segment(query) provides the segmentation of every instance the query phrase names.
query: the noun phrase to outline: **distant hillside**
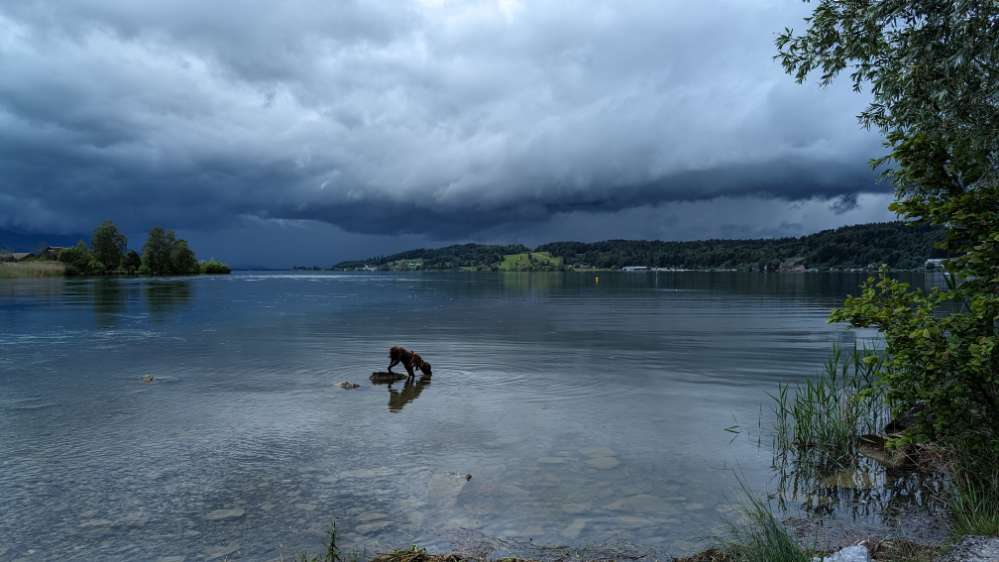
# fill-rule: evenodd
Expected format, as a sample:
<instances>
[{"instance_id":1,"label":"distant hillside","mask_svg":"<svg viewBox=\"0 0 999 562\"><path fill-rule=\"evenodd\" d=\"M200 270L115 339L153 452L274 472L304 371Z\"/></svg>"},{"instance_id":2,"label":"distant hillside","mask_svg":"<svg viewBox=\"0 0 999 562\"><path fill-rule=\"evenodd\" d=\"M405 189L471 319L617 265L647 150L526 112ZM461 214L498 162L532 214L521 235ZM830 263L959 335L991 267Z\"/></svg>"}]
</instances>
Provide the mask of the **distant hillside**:
<instances>
[{"instance_id":1,"label":"distant hillside","mask_svg":"<svg viewBox=\"0 0 999 562\"><path fill-rule=\"evenodd\" d=\"M681 242L613 240L593 243L561 242L546 244L532 250L522 245L499 246L475 244L454 245L442 248L413 250L389 256L338 263L333 268L340 270L406 270L531 271L613 269L638 266L680 269L730 269L766 271L816 269L821 270L862 269L885 264L894 269L915 269L923 267L927 258L944 257L933 245L943 237L942 229L921 225L892 222L843 227L797 238L739 240L716 240Z\"/></svg>"}]
</instances>

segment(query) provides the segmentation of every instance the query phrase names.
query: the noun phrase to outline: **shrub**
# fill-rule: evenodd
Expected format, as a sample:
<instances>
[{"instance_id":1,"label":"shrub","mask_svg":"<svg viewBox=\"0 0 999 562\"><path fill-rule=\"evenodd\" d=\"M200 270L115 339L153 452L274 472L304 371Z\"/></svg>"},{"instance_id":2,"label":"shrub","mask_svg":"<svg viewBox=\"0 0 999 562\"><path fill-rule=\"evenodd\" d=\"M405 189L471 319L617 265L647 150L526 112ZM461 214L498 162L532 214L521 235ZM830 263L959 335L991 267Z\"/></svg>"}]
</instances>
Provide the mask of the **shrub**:
<instances>
[{"instance_id":1,"label":"shrub","mask_svg":"<svg viewBox=\"0 0 999 562\"><path fill-rule=\"evenodd\" d=\"M60 254L59 258L66 266L66 275L99 275L105 273L105 267L90 250L83 241L79 241L76 246L63 250Z\"/></svg>"},{"instance_id":2,"label":"shrub","mask_svg":"<svg viewBox=\"0 0 999 562\"><path fill-rule=\"evenodd\" d=\"M227 264L215 259L210 259L201 262L200 267L201 274L227 274L231 273L231 269Z\"/></svg>"}]
</instances>

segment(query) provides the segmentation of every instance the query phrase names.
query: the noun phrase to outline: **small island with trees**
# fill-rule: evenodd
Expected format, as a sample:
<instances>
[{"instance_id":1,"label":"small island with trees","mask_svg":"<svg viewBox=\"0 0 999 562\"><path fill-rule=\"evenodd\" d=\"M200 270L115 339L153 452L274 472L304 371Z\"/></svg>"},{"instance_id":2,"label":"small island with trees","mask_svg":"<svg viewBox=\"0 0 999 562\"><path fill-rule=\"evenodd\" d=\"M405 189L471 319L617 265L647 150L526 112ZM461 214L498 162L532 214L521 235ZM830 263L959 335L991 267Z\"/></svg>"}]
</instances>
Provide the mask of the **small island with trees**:
<instances>
[{"instance_id":1,"label":"small island with trees","mask_svg":"<svg viewBox=\"0 0 999 562\"><path fill-rule=\"evenodd\" d=\"M140 252L128 248L128 238L108 219L96 227L88 244L82 240L72 247L46 247L34 253L8 254L12 259L0 262L0 277L106 276L177 276L207 274L228 274L232 271L227 264L215 259L199 261L186 240L177 238L174 231L158 227L152 228Z\"/></svg>"}]
</instances>

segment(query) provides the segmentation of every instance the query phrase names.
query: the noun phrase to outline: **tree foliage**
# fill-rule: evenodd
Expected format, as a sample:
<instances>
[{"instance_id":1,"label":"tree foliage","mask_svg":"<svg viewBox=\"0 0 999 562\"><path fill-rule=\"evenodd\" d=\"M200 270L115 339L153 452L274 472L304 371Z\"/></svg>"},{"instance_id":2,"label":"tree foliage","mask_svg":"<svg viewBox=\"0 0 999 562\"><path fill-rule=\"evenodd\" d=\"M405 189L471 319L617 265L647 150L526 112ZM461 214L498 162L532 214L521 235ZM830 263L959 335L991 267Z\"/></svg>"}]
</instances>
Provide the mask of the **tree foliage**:
<instances>
[{"instance_id":1,"label":"tree foliage","mask_svg":"<svg viewBox=\"0 0 999 562\"><path fill-rule=\"evenodd\" d=\"M105 267L103 273L113 272L121 267L127 248L127 239L110 220L106 220L95 229L91 239L91 245L93 253L96 257Z\"/></svg>"},{"instance_id":2,"label":"tree foliage","mask_svg":"<svg viewBox=\"0 0 999 562\"><path fill-rule=\"evenodd\" d=\"M104 274L107 270L105 266L95 255L85 243L81 240L73 247L65 249L59 254L59 260L66 265L66 274L71 276L80 275L99 275Z\"/></svg>"},{"instance_id":3,"label":"tree foliage","mask_svg":"<svg viewBox=\"0 0 999 562\"><path fill-rule=\"evenodd\" d=\"M896 199L891 208L909 219L945 227L941 248L955 256L946 264L953 281L949 289L923 293L883 276L868 281L861 295L848 299L832 318L882 330L890 363L885 383L903 407L926 404L919 429L923 435L958 442L964 447L999 449L999 234L999 3L994 0L819 0L803 34L788 29L777 39L778 60L800 82L816 71L825 84L847 69L856 91L869 86L873 100L859 118L862 125L882 131L890 154L876 162L895 186Z\"/></svg>"},{"instance_id":4,"label":"tree foliage","mask_svg":"<svg viewBox=\"0 0 999 562\"><path fill-rule=\"evenodd\" d=\"M154 227L150 231L142 250L141 263L141 273L157 276L171 274L172 270L171 259L171 252L176 240L174 232L160 227Z\"/></svg>"},{"instance_id":5,"label":"tree foliage","mask_svg":"<svg viewBox=\"0 0 999 562\"><path fill-rule=\"evenodd\" d=\"M135 250L129 250L126 255L123 261L123 267L126 273L130 275L137 274L141 266L141 257Z\"/></svg>"},{"instance_id":6,"label":"tree foliage","mask_svg":"<svg viewBox=\"0 0 999 562\"><path fill-rule=\"evenodd\" d=\"M186 240L181 239L174 242L170 252L170 263L171 273L177 275L192 275L200 273L200 266L194 252L190 249Z\"/></svg>"},{"instance_id":7,"label":"tree foliage","mask_svg":"<svg viewBox=\"0 0 999 562\"><path fill-rule=\"evenodd\" d=\"M155 226L150 232L146 242L143 247L140 271L145 274L157 276L162 275L193 275L201 272L201 268L194 253L190 248L186 240L176 238L174 231Z\"/></svg>"}]
</instances>

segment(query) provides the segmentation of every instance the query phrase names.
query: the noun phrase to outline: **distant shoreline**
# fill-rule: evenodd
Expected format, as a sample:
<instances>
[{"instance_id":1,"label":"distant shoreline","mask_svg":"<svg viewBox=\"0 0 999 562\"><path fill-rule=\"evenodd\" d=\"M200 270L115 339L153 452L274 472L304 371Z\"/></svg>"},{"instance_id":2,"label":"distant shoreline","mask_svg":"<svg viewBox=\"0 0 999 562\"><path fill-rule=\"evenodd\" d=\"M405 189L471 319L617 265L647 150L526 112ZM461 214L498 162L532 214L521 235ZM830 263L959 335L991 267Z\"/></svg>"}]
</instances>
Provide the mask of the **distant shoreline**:
<instances>
[{"instance_id":1,"label":"distant shoreline","mask_svg":"<svg viewBox=\"0 0 999 562\"><path fill-rule=\"evenodd\" d=\"M947 255L936 247L943 237L943 229L912 223L893 222L850 226L794 238L682 241L636 240L610 240L599 242L555 242L532 248L519 244L502 245L466 244L408 251L386 256L340 262L329 267L301 266L296 269L344 271L688 271L762 271L766 272L845 271L877 271L882 265L891 270L910 271L940 267Z\"/></svg>"}]
</instances>

